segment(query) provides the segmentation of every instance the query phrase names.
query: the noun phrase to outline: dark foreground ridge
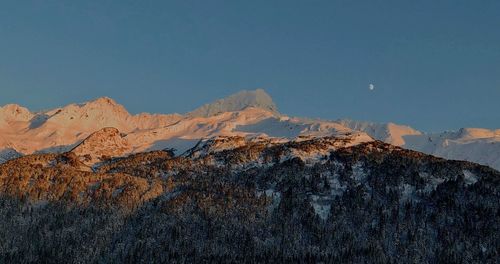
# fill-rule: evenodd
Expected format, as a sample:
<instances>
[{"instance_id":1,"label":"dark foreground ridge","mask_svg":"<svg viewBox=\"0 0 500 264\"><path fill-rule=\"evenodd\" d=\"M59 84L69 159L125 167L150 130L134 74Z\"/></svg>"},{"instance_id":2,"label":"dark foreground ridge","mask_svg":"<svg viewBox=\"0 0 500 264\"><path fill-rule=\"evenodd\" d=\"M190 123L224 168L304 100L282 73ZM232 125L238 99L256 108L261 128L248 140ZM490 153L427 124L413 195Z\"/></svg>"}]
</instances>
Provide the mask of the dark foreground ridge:
<instances>
[{"instance_id":1,"label":"dark foreground ridge","mask_svg":"<svg viewBox=\"0 0 500 264\"><path fill-rule=\"evenodd\" d=\"M181 157L174 157L167 150L136 154L125 158L106 160L94 167L87 167L75 153L30 155L9 161L0 167L0 263L175 263L290 262L313 263L319 262L384 263L496 263L499 257L500 217L500 173L487 167L468 162L451 161L396 147L377 141L346 147L335 147L344 139L320 138L291 142L247 141L241 138L225 138L208 141Z\"/></svg>"}]
</instances>

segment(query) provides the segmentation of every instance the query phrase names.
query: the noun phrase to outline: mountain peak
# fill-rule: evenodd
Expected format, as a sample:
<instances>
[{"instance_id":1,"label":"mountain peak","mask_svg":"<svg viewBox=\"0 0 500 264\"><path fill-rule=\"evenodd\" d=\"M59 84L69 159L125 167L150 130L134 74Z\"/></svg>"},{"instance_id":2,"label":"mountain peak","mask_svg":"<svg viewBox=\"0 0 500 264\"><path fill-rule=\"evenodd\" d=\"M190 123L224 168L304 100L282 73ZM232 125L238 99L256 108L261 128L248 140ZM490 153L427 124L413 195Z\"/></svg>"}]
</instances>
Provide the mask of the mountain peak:
<instances>
[{"instance_id":1,"label":"mountain peak","mask_svg":"<svg viewBox=\"0 0 500 264\"><path fill-rule=\"evenodd\" d=\"M271 112L277 115L279 114L276 106L269 94L268 94L262 89L259 89L251 91L244 90L237 93L211 103L202 106L187 114L191 116L203 117L207 117L216 115L222 112L230 112L239 111L244 109L248 107L254 107L263 109Z\"/></svg>"},{"instance_id":2,"label":"mountain peak","mask_svg":"<svg viewBox=\"0 0 500 264\"><path fill-rule=\"evenodd\" d=\"M89 102L89 103L104 104L112 105L114 106L119 105L115 100L109 97L103 96L104 97L100 97Z\"/></svg>"},{"instance_id":3,"label":"mountain peak","mask_svg":"<svg viewBox=\"0 0 500 264\"><path fill-rule=\"evenodd\" d=\"M8 121L27 121L33 117L33 114L26 108L16 104L8 104L1 107L0 105L0 120L2 119Z\"/></svg>"},{"instance_id":4,"label":"mountain peak","mask_svg":"<svg viewBox=\"0 0 500 264\"><path fill-rule=\"evenodd\" d=\"M100 97L90 101L84 103L79 105L80 107L85 108L89 108L108 109L113 109L113 111L115 111L124 113L128 114L128 112L123 105L122 105L118 103L113 99L109 97Z\"/></svg>"},{"instance_id":5,"label":"mountain peak","mask_svg":"<svg viewBox=\"0 0 500 264\"><path fill-rule=\"evenodd\" d=\"M93 133L84 140L70 151L78 156L83 157L83 162L87 164L92 164L97 162L108 157L113 157L120 156L130 150L129 142L125 139L118 129L111 127L107 127Z\"/></svg>"}]
</instances>

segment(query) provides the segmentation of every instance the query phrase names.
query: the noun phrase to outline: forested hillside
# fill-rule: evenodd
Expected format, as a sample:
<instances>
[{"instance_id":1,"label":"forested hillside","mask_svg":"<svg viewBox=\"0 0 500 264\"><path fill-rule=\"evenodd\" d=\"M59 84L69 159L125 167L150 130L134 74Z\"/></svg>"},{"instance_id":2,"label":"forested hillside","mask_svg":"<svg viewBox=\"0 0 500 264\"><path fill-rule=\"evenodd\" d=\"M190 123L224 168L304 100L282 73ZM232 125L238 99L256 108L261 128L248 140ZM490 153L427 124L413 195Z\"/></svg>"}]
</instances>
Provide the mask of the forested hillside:
<instances>
[{"instance_id":1,"label":"forested hillside","mask_svg":"<svg viewBox=\"0 0 500 264\"><path fill-rule=\"evenodd\" d=\"M487 167L467 162L451 161L396 147L377 141L345 147L345 139L329 138L306 139L292 142L244 141L240 138L226 138L202 143L184 156L175 157L168 150L136 154L125 158L104 160L94 167L88 167L74 153L31 155L12 160L0 166L0 263L119 263L268 262L435 263L497 263L499 258L500 238L500 173Z\"/></svg>"}]
</instances>

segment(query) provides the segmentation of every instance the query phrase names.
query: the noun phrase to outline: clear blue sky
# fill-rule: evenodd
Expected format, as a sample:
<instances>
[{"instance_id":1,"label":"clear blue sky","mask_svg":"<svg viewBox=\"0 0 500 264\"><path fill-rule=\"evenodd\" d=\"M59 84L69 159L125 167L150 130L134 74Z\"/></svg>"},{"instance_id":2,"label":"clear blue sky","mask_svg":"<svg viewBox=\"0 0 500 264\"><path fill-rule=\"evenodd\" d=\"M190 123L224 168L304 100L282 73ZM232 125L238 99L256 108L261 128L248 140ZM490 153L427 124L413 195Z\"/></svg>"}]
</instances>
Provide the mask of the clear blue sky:
<instances>
[{"instance_id":1,"label":"clear blue sky","mask_svg":"<svg viewBox=\"0 0 500 264\"><path fill-rule=\"evenodd\" d=\"M107 95L123 104L132 112L186 112L202 104L244 89L263 88L272 95L281 112L295 116L319 117L329 119L346 118L384 122L391 121L409 125L425 131L474 127L500 128L500 0L471 1L454 0L444 1L332 1L185 1L15 1L0 1L0 105L15 102L35 110L44 109ZM375 90L369 91L369 83L375 84Z\"/></svg>"}]
</instances>

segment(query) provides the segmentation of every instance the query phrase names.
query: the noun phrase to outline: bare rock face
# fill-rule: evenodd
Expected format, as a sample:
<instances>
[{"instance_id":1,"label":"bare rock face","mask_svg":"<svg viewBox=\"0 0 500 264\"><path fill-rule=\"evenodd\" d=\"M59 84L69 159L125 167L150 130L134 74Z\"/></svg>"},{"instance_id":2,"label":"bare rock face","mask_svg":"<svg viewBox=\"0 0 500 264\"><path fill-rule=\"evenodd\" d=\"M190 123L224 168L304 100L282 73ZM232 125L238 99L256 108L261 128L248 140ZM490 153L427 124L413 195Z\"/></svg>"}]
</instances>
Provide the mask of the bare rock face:
<instances>
[{"instance_id":1,"label":"bare rock face","mask_svg":"<svg viewBox=\"0 0 500 264\"><path fill-rule=\"evenodd\" d=\"M117 128L104 128L92 134L70 151L80 157L81 161L88 165L94 164L98 162L106 160L110 158L122 156L130 151L131 148L129 143L121 134Z\"/></svg>"}]
</instances>

